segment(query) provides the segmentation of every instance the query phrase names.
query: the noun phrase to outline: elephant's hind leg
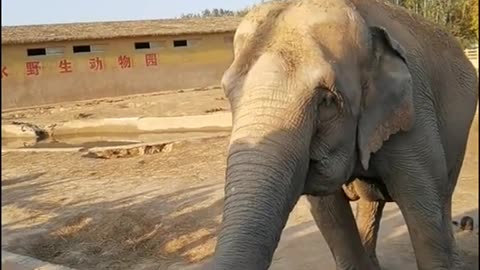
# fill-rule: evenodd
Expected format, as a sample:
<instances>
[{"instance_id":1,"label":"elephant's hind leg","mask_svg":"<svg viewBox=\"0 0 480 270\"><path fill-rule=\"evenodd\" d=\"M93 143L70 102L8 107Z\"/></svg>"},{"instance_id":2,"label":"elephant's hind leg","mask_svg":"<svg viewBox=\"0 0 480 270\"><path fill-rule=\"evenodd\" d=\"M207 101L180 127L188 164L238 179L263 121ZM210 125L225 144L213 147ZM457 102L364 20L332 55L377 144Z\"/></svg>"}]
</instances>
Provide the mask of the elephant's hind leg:
<instances>
[{"instance_id":1,"label":"elephant's hind leg","mask_svg":"<svg viewBox=\"0 0 480 270\"><path fill-rule=\"evenodd\" d=\"M340 190L331 195L325 196L307 196L311 206L311 212L317 225L329 247L335 260L337 269L348 270L354 269L359 270L375 270L379 268L372 263L361 242L358 231L350 204L343 191Z\"/></svg>"},{"instance_id":2,"label":"elephant's hind leg","mask_svg":"<svg viewBox=\"0 0 480 270\"><path fill-rule=\"evenodd\" d=\"M450 225L453 221L452 214L452 204L453 194L458 181L458 179L462 165L464 157L465 150L459 154L454 166L451 169L448 174L448 180L449 178L448 187L446 193L447 198L445 203L444 212L444 217ZM463 267L458 248L454 235L453 229L450 229L448 236L450 237L450 241L452 241L454 245L454 264L460 267L458 268Z\"/></svg>"},{"instance_id":3,"label":"elephant's hind leg","mask_svg":"<svg viewBox=\"0 0 480 270\"><path fill-rule=\"evenodd\" d=\"M360 238L365 249L374 264L379 268L379 262L376 253L376 248L378 233L380 226L380 222L385 204L385 201L371 201L363 199L357 200L356 217L356 222L359 232Z\"/></svg>"},{"instance_id":4,"label":"elephant's hind leg","mask_svg":"<svg viewBox=\"0 0 480 270\"><path fill-rule=\"evenodd\" d=\"M358 179L352 182L351 185L358 197L356 212L356 222L362 243L367 253L375 265L379 267L379 262L376 253L376 248L378 233L384 207L386 202L392 200L381 180L371 178L373 179Z\"/></svg>"}]
</instances>

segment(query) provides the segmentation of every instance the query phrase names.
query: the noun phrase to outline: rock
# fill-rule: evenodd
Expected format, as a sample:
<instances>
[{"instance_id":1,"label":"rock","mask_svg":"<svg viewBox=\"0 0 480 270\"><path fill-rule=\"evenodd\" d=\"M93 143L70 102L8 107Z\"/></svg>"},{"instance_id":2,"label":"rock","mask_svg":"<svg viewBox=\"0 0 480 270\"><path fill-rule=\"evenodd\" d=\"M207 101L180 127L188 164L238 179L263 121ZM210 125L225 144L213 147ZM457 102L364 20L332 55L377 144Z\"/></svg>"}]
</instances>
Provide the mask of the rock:
<instances>
[{"instance_id":1,"label":"rock","mask_svg":"<svg viewBox=\"0 0 480 270\"><path fill-rule=\"evenodd\" d=\"M227 111L223 108L219 107L215 108L213 108L205 111L205 113L211 113L223 111Z\"/></svg>"},{"instance_id":2,"label":"rock","mask_svg":"<svg viewBox=\"0 0 480 270\"><path fill-rule=\"evenodd\" d=\"M472 217L468 216L463 216L460 222L460 230L465 231L473 231L474 227L474 221Z\"/></svg>"},{"instance_id":3,"label":"rock","mask_svg":"<svg viewBox=\"0 0 480 270\"><path fill-rule=\"evenodd\" d=\"M85 156L88 157L107 159L118 158L126 158L146 155L150 155L165 152L170 152L173 147L173 143L161 143L157 144L138 144L122 146L108 147L103 147L93 148L89 149Z\"/></svg>"},{"instance_id":4,"label":"rock","mask_svg":"<svg viewBox=\"0 0 480 270\"><path fill-rule=\"evenodd\" d=\"M162 150L162 152L167 153L171 152L173 149L173 143L168 143L170 144L166 144Z\"/></svg>"},{"instance_id":5,"label":"rock","mask_svg":"<svg viewBox=\"0 0 480 270\"><path fill-rule=\"evenodd\" d=\"M90 118L90 117L94 115L91 113L80 113L78 114L73 118L78 119Z\"/></svg>"}]
</instances>

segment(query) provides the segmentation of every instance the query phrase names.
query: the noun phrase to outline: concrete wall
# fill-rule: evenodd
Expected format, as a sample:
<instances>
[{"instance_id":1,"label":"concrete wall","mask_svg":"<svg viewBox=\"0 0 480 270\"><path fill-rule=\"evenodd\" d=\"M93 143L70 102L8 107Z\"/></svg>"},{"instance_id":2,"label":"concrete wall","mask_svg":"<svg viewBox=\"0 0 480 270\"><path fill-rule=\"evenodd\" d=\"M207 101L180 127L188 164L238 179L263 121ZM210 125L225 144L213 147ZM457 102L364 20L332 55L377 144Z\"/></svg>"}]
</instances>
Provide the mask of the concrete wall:
<instances>
[{"instance_id":1,"label":"concrete wall","mask_svg":"<svg viewBox=\"0 0 480 270\"><path fill-rule=\"evenodd\" d=\"M216 34L197 36L154 37L149 38L75 42L69 42L49 44L34 44L22 46L2 46L2 109L80 100L144 93L173 89L200 87L218 84L223 73L233 59L232 45L231 40L234 33L229 34ZM54 48L64 47L64 55L27 56L27 48ZM73 54L72 45L94 45L103 47L104 52L79 53ZM135 50L134 42L154 42L161 47L143 50ZM38 75L28 73L27 62L38 62L41 67ZM119 56L125 56L131 59L131 68L122 68L119 62ZM155 54L157 61L157 65L146 66L146 54ZM187 39L190 45L186 47L173 47L173 40ZM95 70L89 61L100 60L104 68ZM66 62L70 63L68 67L62 65Z\"/></svg>"}]
</instances>

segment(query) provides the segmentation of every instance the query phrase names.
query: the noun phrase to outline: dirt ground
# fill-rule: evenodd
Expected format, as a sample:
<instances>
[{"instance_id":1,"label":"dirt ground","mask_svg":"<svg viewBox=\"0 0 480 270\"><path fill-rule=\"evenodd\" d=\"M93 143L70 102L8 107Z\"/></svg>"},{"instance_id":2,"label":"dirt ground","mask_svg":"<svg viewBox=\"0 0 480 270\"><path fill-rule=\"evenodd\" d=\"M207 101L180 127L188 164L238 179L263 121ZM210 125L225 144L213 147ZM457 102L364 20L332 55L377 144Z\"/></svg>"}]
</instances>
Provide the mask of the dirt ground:
<instances>
[{"instance_id":1,"label":"dirt ground","mask_svg":"<svg viewBox=\"0 0 480 270\"><path fill-rule=\"evenodd\" d=\"M205 261L212 254L222 209L225 162L228 136L174 144L172 152L121 159L95 159L83 157L81 153L52 152L46 153L15 152L2 154L2 247L13 252L80 269L123 269L150 270L183 269L183 265ZM16 120L44 125L81 117L122 117L202 114L220 109L229 110L220 88L203 91L189 91L139 97L115 99L84 103L68 104L61 106L2 113L2 122ZM294 270L335 269L329 250L311 218L306 200L302 198L291 214L275 256L271 270ZM478 120L474 120L466 156L454 199L453 211L455 221L466 215L473 216L476 225L474 231L457 233L458 243L469 269L478 269ZM379 259L384 269L401 270L416 269L413 252L403 218L395 205L390 203L385 209L381 227L378 248Z\"/></svg>"},{"instance_id":2,"label":"dirt ground","mask_svg":"<svg viewBox=\"0 0 480 270\"><path fill-rule=\"evenodd\" d=\"M150 94L93 100L44 106L27 109L17 110L10 110L6 112L2 112L2 124L14 122L12 121L34 123L40 126L44 126L76 119L85 118L93 119L98 118L144 117L157 117L180 116L206 114L223 111L229 111L230 107L228 102L225 97L223 91L220 87L205 88L167 91Z\"/></svg>"}]
</instances>

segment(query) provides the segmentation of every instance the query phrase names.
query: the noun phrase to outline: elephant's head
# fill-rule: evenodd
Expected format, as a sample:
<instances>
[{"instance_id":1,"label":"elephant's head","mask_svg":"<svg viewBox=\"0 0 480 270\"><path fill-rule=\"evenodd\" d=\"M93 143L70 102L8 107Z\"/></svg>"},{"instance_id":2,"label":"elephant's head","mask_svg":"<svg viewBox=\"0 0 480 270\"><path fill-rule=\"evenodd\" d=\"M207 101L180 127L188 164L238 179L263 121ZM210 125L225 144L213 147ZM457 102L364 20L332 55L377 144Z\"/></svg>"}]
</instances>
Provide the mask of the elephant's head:
<instances>
[{"instance_id":1,"label":"elephant's head","mask_svg":"<svg viewBox=\"0 0 480 270\"><path fill-rule=\"evenodd\" d=\"M409 128L413 121L413 109L411 87L411 77L406 65L404 50L385 29L369 27L351 5L340 1L312 1L268 3L250 12L239 25L234 40L234 60L222 79L223 88L231 104L233 116L233 126L226 171L225 201L222 225L212 265L214 269L267 269L269 265L290 212L303 192L307 175L316 174L318 193L327 194L339 189L348 181L357 162L368 170L371 154L380 149L384 140L400 130Z\"/></svg>"}]
</instances>

